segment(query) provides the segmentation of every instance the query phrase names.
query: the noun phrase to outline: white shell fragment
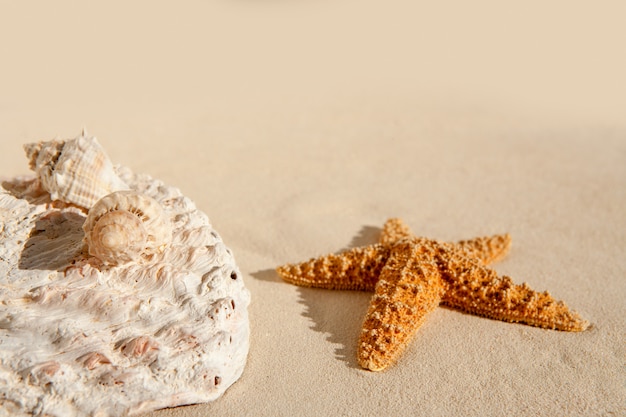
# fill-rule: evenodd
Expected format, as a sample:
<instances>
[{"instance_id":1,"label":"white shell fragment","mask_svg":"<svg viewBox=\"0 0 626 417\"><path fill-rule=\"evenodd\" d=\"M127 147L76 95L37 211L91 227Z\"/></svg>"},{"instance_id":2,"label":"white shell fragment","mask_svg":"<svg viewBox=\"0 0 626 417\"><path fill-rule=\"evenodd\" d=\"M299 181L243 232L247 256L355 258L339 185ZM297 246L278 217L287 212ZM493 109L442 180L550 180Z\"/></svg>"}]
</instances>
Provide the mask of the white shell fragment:
<instances>
[{"instance_id":1,"label":"white shell fragment","mask_svg":"<svg viewBox=\"0 0 626 417\"><path fill-rule=\"evenodd\" d=\"M104 150L100 145L95 137L87 137L84 132L80 137L70 140L55 140L24 145L31 168L38 176L43 189L49 192L52 200L58 200L88 209L101 198L114 191L129 189L128 185L114 172L113 165Z\"/></svg>"},{"instance_id":2,"label":"white shell fragment","mask_svg":"<svg viewBox=\"0 0 626 417\"><path fill-rule=\"evenodd\" d=\"M85 216L84 209L74 205L52 204L53 195L44 186L42 178L17 178L2 182L0 189L0 360L0 416L122 416L138 414L160 408L211 401L217 398L241 376L249 348L248 308L250 296L231 252L211 225L207 216L177 189L144 175L135 175L127 168L113 167L111 172L131 190L104 196ZM135 238L129 238L129 247L141 249L139 255L117 250L115 228L128 222L142 227L143 244L135 245ZM132 214L120 222L111 220L99 225L107 216L125 210ZM81 166L81 154L76 152L71 162ZM116 260L117 253L128 258L123 263ZM98 243L94 235L109 235ZM103 242L107 249L94 249Z\"/></svg>"},{"instance_id":3,"label":"white shell fragment","mask_svg":"<svg viewBox=\"0 0 626 417\"><path fill-rule=\"evenodd\" d=\"M109 194L101 199L89 210L87 218L83 226L86 241L91 255L95 256L107 264L119 264L133 261L138 262L144 257L161 252L170 243L172 235L171 222L165 215L159 203L149 196L133 191L119 191Z\"/></svg>"}]
</instances>

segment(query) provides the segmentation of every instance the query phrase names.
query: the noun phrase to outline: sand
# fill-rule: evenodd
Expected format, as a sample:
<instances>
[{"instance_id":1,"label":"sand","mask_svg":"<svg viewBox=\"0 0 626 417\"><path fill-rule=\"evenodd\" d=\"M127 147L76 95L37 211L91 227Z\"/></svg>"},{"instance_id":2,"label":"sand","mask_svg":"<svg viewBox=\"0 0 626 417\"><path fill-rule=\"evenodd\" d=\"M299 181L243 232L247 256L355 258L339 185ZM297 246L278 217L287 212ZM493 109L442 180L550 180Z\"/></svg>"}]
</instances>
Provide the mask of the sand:
<instances>
[{"instance_id":1,"label":"sand","mask_svg":"<svg viewBox=\"0 0 626 417\"><path fill-rule=\"evenodd\" d=\"M349 416L626 415L626 302L626 117L626 98L623 11L620 1L588 5L552 1L510 6L484 0L473 2L449 1L433 6L401 1L384 2L341 0L330 2L143 2L90 5L68 2L2 5L0 15L0 174L3 178L29 173L21 144L38 140L75 137L83 127L98 138L113 160L180 188L209 218L233 252L250 292L251 348L244 376L214 403L153 412L150 417L185 417L210 415L344 415ZM593 324L584 333L564 333L480 318L439 307L420 330L400 361L382 374L359 369L355 347L370 293L299 288L282 282L273 270L278 265L373 242L387 217L402 217L417 234L447 241L508 232L514 241L509 256L494 265L497 271L561 299Z\"/></svg>"}]
</instances>

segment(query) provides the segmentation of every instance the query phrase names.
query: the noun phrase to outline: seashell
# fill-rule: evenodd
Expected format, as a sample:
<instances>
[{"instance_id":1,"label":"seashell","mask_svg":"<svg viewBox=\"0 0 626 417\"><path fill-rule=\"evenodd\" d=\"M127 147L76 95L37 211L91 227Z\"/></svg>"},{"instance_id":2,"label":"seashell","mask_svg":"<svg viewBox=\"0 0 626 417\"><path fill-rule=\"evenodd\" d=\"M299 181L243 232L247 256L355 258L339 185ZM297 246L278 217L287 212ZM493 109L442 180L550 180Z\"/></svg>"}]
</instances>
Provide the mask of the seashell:
<instances>
[{"instance_id":1,"label":"seashell","mask_svg":"<svg viewBox=\"0 0 626 417\"><path fill-rule=\"evenodd\" d=\"M54 140L28 144L24 146L29 161L30 167L38 176L42 187L50 194L52 200L58 200L88 209L97 201L104 196L114 191L125 190L129 188L114 171L113 165L104 150L95 137L89 137L83 132L82 136L69 140Z\"/></svg>"},{"instance_id":2,"label":"seashell","mask_svg":"<svg viewBox=\"0 0 626 417\"><path fill-rule=\"evenodd\" d=\"M242 375L249 348L248 306L251 298L232 254L205 214L178 190L148 176L134 174L129 168L115 167L131 190L109 193L92 205L86 216L83 208L67 204L50 204L49 196L41 193L40 179L19 177L0 183L0 323L0 415L110 416L120 417L167 407L217 400ZM51 145L39 146L37 160L49 152L49 168L62 157ZM114 268L104 268L93 256L102 257L104 262L117 264ZM90 256L85 249L85 241L89 246Z\"/></svg>"},{"instance_id":3,"label":"seashell","mask_svg":"<svg viewBox=\"0 0 626 417\"><path fill-rule=\"evenodd\" d=\"M171 221L166 217L159 203L147 195L132 191L118 191L107 195L98 201L90 210L83 226L86 241L91 255L98 258L107 264L120 264L139 260L143 257L162 252L172 239Z\"/></svg>"}]
</instances>

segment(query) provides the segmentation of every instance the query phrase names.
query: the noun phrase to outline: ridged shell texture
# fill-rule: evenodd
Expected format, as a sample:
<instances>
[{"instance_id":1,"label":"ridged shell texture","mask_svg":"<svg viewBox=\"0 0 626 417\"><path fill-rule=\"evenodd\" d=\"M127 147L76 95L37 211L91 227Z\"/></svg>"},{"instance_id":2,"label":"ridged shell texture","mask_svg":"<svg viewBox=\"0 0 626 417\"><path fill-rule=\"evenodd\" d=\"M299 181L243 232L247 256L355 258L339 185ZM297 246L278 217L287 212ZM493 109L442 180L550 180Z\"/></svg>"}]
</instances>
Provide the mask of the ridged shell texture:
<instances>
[{"instance_id":1,"label":"ridged shell texture","mask_svg":"<svg viewBox=\"0 0 626 417\"><path fill-rule=\"evenodd\" d=\"M58 200L88 209L101 198L114 191L125 190L129 188L117 175L109 158L95 137L88 137L84 134L72 140L55 140L28 144L24 146L31 168L38 176L43 189L49 192L52 200Z\"/></svg>"},{"instance_id":2,"label":"ridged shell texture","mask_svg":"<svg viewBox=\"0 0 626 417\"><path fill-rule=\"evenodd\" d=\"M107 195L101 199L90 209L83 227L85 238L90 254L109 264L118 264L135 261L162 251L170 243L172 235L171 221L166 215L158 202L147 195L133 191L119 191Z\"/></svg>"}]
</instances>

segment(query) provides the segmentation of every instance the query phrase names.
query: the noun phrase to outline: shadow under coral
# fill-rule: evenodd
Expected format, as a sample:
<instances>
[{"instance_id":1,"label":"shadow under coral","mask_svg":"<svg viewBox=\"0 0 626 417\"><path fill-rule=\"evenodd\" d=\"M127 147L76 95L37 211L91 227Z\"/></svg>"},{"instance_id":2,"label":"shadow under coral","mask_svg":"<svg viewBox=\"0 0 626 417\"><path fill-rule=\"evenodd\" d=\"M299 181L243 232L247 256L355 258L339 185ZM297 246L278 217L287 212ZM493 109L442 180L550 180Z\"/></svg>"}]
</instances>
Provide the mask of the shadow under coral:
<instances>
[{"instance_id":1,"label":"shadow under coral","mask_svg":"<svg viewBox=\"0 0 626 417\"><path fill-rule=\"evenodd\" d=\"M86 258L86 247L83 241L84 233L82 226L86 218L83 212L75 206L58 201L51 201L49 193L42 189L38 179L33 177L19 177L1 182L2 188L16 199L23 200L31 205L46 204L50 209L39 216L31 230L20 255L18 267L23 270L38 270L63 271L77 261Z\"/></svg>"},{"instance_id":2,"label":"shadow under coral","mask_svg":"<svg viewBox=\"0 0 626 417\"><path fill-rule=\"evenodd\" d=\"M30 270L55 270L62 271L86 255L86 250L83 240L84 233L82 229L85 217L75 212L64 212L60 210L54 210L39 218L32 229L20 257L19 268Z\"/></svg>"}]
</instances>

